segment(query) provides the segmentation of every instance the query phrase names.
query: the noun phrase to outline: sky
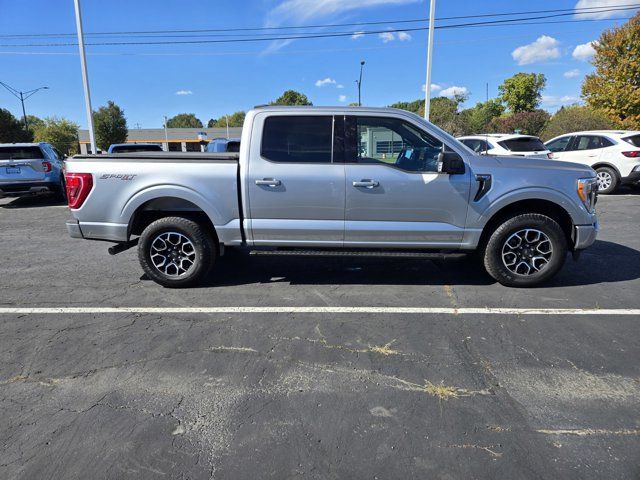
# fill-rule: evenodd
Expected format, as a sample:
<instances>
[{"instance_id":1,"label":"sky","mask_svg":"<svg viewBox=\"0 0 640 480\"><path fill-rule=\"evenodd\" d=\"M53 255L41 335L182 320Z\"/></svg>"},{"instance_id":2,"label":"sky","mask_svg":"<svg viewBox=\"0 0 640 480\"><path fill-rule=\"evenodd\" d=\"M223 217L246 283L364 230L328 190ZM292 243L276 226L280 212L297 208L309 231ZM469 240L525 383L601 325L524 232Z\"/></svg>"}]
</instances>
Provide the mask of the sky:
<instances>
[{"instance_id":1,"label":"sky","mask_svg":"<svg viewBox=\"0 0 640 480\"><path fill-rule=\"evenodd\" d=\"M285 30L286 34L345 32L344 37L232 43L179 44L173 42L195 39L192 33L169 33L160 38L138 37L87 36L86 42L133 41L166 41L161 45L88 45L86 50L93 109L113 100L124 109L130 129L162 127L163 117L191 111L203 121L272 101L289 88L305 93L315 105L339 105L357 101L357 83L361 61L365 61L362 84L362 104L369 106L385 106L395 102L424 98L427 32L413 29L425 27L427 22ZM637 10L624 10L591 15L574 15L542 20L534 25L475 27L435 30L431 96L468 93L466 107L485 100L487 83L490 97L495 97L502 80L519 72L543 73L548 77L542 107L551 110L579 101L581 81L593 68L589 61L593 51L591 44L603 30L622 23ZM227 29L223 32L207 32L196 40L226 40L260 36L277 30L247 31L228 29L318 25L423 19L428 17L429 0L96 0L81 0L85 33L173 30ZM27 113L41 117L54 116L69 118L83 128L87 127L78 46L50 46L50 44L76 42L76 37L18 37L14 35L76 34L73 0L0 0L0 80L23 92L46 85L49 89L38 92L26 101ZM438 25L496 19L472 17L480 14L638 4L640 0L540 0L533 2L498 0L437 0L436 17L471 16L466 19L439 21ZM0 107L21 116L20 101L0 87ZM580 23L551 23L555 20L579 20L585 18L598 20ZM362 30L378 33L362 35Z\"/></svg>"}]
</instances>

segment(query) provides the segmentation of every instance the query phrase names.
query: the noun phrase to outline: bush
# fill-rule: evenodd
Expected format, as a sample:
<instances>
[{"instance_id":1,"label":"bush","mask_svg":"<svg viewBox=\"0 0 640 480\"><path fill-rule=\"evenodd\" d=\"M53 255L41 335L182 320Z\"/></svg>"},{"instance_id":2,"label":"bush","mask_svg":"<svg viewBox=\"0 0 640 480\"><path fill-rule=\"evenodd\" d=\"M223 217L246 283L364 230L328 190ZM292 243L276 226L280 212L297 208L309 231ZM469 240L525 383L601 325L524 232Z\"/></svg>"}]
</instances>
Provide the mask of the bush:
<instances>
[{"instance_id":1,"label":"bush","mask_svg":"<svg viewBox=\"0 0 640 480\"><path fill-rule=\"evenodd\" d=\"M531 112L521 112L501 117L495 118L488 124L488 133L518 133L530 135L539 136L550 118L549 113L543 110L536 110Z\"/></svg>"},{"instance_id":2,"label":"bush","mask_svg":"<svg viewBox=\"0 0 640 480\"><path fill-rule=\"evenodd\" d=\"M558 110L544 128L541 134L541 138L545 141L560 135L573 132L587 130L598 130L615 128L615 125L609 120L605 114L588 106L572 105L574 106L563 107Z\"/></svg>"}]
</instances>

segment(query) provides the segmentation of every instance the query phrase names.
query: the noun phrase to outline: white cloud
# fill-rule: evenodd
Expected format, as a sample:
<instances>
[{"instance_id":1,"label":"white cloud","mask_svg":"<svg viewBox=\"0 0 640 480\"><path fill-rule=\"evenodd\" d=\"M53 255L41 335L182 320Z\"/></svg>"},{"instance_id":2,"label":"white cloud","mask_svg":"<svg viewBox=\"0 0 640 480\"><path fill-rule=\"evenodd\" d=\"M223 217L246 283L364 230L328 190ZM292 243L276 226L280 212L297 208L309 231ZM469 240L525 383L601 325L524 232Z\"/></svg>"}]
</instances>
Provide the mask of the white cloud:
<instances>
[{"instance_id":1,"label":"white cloud","mask_svg":"<svg viewBox=\"0 0 640 480\"><path fill-rule=\"evenodd\" d=\"M580 75L580 71L577 69L574 69L564 72L563 76L568 79L577 77Z\"/></svg>"},{"instance_id":2,"label":"white cloud","mask_svg":"<svg viewBox=\"0 0 640 480\"><path fill-rule=\"evenodd\" d=\"M435 92L442 90L442 88L440 85L431 83L430 90L432 93ZM422 86L422 90L424 93L426 89L425 86L426 84L423 84Z\"/></svg>"},{"instance_id":3,"label":"white cloud","mask_svg":"<svg viewBox=\"0 0 640 480\"><path fill-rule=\"evenodd\" d=\"M605 9L613 7L618 7L635 5L639 2L636 0L580 0L575 4L575 9L594 8L601 8ZM607 12L603 11L596 13L586 13L590 10L575 14L576 18L595 19L604 19L620 15L621 13L625 15L631 15L632 10L615 10Z\"/></svg>"},{"instance_id":4,"label":"white cloud","mask_svg":"<svg viewBox=\"0 0 640 480\"><path fill-rule=\"evenodd\" d=\"M576 46L572 54L573 58L577 60L583 61L587 61L594 55L595 51L593 47L594 42L590 42Z\"/></svg>"},{"instance_id":5,"label":"white cloud","mask_svg":"<svg viewBox=\"0 0 640 480\"><path fill-rule=\"evenodd\" d=\"M537 40L532 43L518 47L512 53L513 59L520 65L525 65L544 61L559 58L561 54L558 47L559 43L555 38L545 35L541 35Z\"/></svg>"},{"instance_id":6,"label":"white cloud","mask_svg":"<svg viewBox=\"0 0 640 480\"><path fill-rule=\"evenodd\" d=\"M307 0L283 0L275 8L270 11L267 17L267 26L278 26L284 24L302 24L313 19L325 18L330 16L343 14L352 11L377 7L402 5L417 2L420 0Z\"/></svg>"},{"instance_id":7,"label":"white cloud","mask_svg":"<svg viewBox=\"0 0 640 480\"><path fill-rule=\"evenodd\" d=\"M359 32L354 32L351 37L354 40L356 40L364 36L364 32L358 31Z\"/></svg>"},{"instance_id":8,"label":"white cloud","mask_svg":"<svg viewBox=\"0 0 640 480\"><path fill-rule=\"evenodd\" d=\"M316 87L323 87L327 85L335 85L336 83L337 82L333 79L329 77L326 77L326 78L319 80L316 81L315 84Z\"/></svg>"},{"instance_id":9,"label":"white cloud","mask_svg":"<svg viewBox=\"0 0 640 480\"><path fill-rule=\"evenodd\" d=\"M410 41L412 38L410 34L406 32L402 31L401 31L397 33L397 37L399 41Z\"/></svg>"},{"instance_id":10,"label":"white cloud","mask_svg":"<svg viewBox=\"0 0 640 480\"><path fill-rule=\"evenodd\" d=\"M381 39L383 43L387 43L395 40L395 36L393 32L383 32L378 35L380 39Z\"/></svg>"},{"instance_id":11,"label":"white cloud","mask_svg":"<svg viewBox=\"0 0 640 480\"><path fill-rule=\"evenodd\" d=\"M581 100L579 97L572 95L565 95L560 97L552 95L542 95L542 104L548 107L559 107L565 105L569 105L577 103Z\"/></svg>"},{"instance_id":12,"label":"white cloud","mask_svg":"<svg viewBox=\"0 0 640 480\"><path fill-rule=\"evenodd\" d=\"M187 95L191 95L194 93L190 90L179 90L175 92L175 95L183 96Z\"/></svg>"},{"instance_id":13,"label":"white cloud","mask_svg":"<svg viewBox=\"0 0 640 480\"><path fill-rule=\"evenodd\" d=\"M339 89L343 89L344 87L344 85L340 84L336 85L336 88Z\"/></svg>"},{"instance_id":14,"label":"white cloud","mask_svg":"<svg viewBox=\"0 0 640 480\"><path fill-rule=\"evenodd\" d=\"M341 102L346 102L347 98L347 96L345 95L339 95L338 99L340 103Z\"/></svg>"},{"instance_id":15,"label":"white cloud","mask_svg":"<svg viewBox=\"0 0 640 480\"><path fill-rule=\"evenodd\" d=\"M451 98L457 95L467 95L469 90L465 87L456 86L452 86L445 89L441 90L439 94L442 96Z\"/></svg>"}]
</instances>

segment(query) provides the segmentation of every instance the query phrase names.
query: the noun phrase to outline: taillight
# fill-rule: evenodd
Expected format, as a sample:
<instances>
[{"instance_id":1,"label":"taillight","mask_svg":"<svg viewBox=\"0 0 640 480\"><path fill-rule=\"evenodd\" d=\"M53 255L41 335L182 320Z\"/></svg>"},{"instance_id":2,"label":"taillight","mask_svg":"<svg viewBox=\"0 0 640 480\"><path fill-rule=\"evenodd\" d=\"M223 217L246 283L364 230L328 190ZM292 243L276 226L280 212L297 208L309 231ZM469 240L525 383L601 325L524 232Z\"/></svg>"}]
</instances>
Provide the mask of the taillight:
<instances>
[{"instance_id":1,"label":"taillight","mask_svg":"<svg viewBox=\"0 0 640 480\"><path fill-rule=\"evenodd\" d=\"M43 161L42 164L44 173L48 173L51 172L52 168L52 164L48 161Z\"/></svg>"},{"instance_id":2,"label":"taillight","mask_svg":"<svg viewBox=\"0 0 640 480\"><path fill-rule=\"evenodd\" d=\"M93 178L91 174L87 173L65 173L66 189L69 208L74 209L80 208L89 194L93 186Z\"/></svg>"},{"instance_id":3,"label":"taillight","mask_svg":"<svg viewBox=\"0 0 640 480\"><path fill-rule=\"evenodd\" d=\"M640 158L640 150L635 150L637 151L632 151L620 152L625 156L631 158Z\"/></svg>"}]
</instances>

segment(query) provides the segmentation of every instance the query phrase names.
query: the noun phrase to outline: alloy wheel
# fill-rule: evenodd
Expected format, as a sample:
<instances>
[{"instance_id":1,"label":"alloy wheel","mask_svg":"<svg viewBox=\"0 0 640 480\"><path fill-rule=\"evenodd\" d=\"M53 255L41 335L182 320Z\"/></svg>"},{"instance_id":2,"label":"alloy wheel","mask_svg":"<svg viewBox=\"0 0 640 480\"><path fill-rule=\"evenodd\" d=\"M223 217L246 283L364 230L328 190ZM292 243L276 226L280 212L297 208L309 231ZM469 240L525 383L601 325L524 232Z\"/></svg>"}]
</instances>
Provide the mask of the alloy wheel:
<instances>
[{"instance_id":1,"label":"alloy wheel","mask_svg":"<svg viewBox=\"0 0 640 480\"><path fill-rule=\"evenodd\" d=\"M196 258L196 252L193 244L191 240L183 234L176 232L165 232L156 236L150 247L150 258L154 267L163 274L172 277L178 277L186 275L195 264Z\"/></svg>"},{"instance_id":2,"label":"alloy wheel","mask_svg":"<svg viewBox=\"0 0 640 480\"><path fill-rule=\"evenodd\" d=\"M548 236L542 231L535 229L524 229L516 232L509 236L502 246L502 259L505 267L515 274L526 276L533 275L545 267L549 262L553 254L553 250L551 242Z\"/></svg>"}]
</instances>

